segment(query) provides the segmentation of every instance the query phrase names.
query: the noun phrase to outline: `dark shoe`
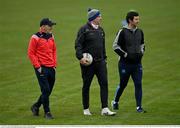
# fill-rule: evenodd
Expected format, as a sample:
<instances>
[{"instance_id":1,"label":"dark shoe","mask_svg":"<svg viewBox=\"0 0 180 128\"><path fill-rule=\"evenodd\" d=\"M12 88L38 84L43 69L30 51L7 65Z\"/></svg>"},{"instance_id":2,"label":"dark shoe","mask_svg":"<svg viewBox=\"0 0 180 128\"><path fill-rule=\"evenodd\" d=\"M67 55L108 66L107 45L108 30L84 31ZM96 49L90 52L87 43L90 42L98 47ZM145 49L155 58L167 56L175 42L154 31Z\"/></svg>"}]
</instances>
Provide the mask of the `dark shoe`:
<instances>
[{"instance_id":1,"label":"dark shoe","mask_svg":"<svg viewBox=\"0 0 180 128\"><path fill-rule=\"evenodd\" d=\"M140 113L146 113L148 111L146 111L141 107L137 107L137 112Z\"/></svg>"},{"instance_id":2,"label":"dark shoe","mask_svg":"<svg viewBox=\"0 0 180 128\"><path fill-rule=\"evenodd\" d=\"M50 112L46 112L48 113L45 113L44 117L47 119L54 119L54 118Z\"/></svg>"},{"instance_id":3,"label":"dark shoe","mask_svg":"<svg viewBox=\"0 0 180 128\"><path fill-rule=\"evenodd\" d=\"M39 108L34 105L31 107L31 110L33 114L33 116L39 116Z\"/></svg>"},{"instance_id":4,"label":"dark shoe","mask_svg":"<svg viewBox=\"0 0 180 128\"><path fill-rule=\"evenodd\" d=\"M118 110L119 108L119 107L118 103L113 100L111 103L112 109L114 110Z\"/></svg>"}]
</instances>

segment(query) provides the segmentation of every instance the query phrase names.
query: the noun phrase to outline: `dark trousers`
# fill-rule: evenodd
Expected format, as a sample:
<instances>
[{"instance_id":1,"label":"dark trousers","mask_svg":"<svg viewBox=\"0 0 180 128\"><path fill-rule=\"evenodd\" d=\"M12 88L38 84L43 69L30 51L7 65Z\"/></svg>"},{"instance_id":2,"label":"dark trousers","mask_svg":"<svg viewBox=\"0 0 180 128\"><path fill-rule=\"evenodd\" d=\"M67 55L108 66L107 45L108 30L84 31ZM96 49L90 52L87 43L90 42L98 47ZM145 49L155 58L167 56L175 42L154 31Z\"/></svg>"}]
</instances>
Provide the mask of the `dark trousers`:
<instances>
[{"instance_id":1,"label":"dark trousers","mask_svg":"<svg viewBox=\"0 0 180 128\"><path fill-rule=\"evenodd\" d=\"M44 111L45 113L50 112L49 103L49 97L52 91L54 85L55 79L55 69L53 68L46 67L42 67L42 73L39 73L36 68L35 71L39 84L41 90L41 94L38 100L37 101L34 105L39 108L41 105L42 103L43 105Z\"/></svg>"},{"instance_id":2,"label":"dark trousers","mask_svg":"<svg viewBox=\"0 0 180 128\"><path fill-rule=\"evenodd\" d=\"M107 69L105 60L103 60L98 62L94 62L89 66L82 66L81 64L81 70L83 82L82 92L82 96L83 108L85 109L89 108L89 91L92 80L95 74L97 76L98 82L100 86L100 94L102 106L102 108L104 108L108 106L108 86L107 73Z\"/></svg>"},{"instance_id":3,"label":"dark trousers","mask_svg":"<svg viewBox=\"0 0 180 128\"><path fill-rule=\"evenodd\" d=\"M128 64L121 62L119 62L118 67L119 67L120 83L118 87L117 88L115 95L115 102L118 102L124 90L127 85L130 75L131 76L133 80L135 88L135 94L136 104L137 106L141 106L142 98L142 73L143 75L142 69L142 65L140 64Z\"/></svg>"}]
</instances>

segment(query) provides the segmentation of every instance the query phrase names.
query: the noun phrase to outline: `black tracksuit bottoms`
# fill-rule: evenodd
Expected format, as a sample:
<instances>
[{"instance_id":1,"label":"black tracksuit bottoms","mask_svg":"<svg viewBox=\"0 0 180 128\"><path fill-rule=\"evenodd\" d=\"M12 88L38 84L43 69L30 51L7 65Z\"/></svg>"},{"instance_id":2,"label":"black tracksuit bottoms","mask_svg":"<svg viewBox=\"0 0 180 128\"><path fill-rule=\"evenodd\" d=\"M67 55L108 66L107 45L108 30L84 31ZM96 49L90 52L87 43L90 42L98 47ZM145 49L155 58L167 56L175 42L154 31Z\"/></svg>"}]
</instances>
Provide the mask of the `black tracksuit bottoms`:
<instances>
[{"instance_id":1,"label":"black tracksuit bottoms","mask_svg":"<svg viewBox=\"0 0 180 128\"><path fill-rule=\"evenodd\" d=\"M102 106L102 108L104 108L108 106L108 86L107 71L106 62L105 60L101 60L101 61L94 62L90 65L89 66L85 66L81 65L81 70L83 82L82 93L82 97L83 107L84 109L88 109L89 107L89 91L92 80L95 74L97 76L98 82L100 86L100 94Z\"/></svg>"},{"instance_id":2,"label":"black tracksuit bottoms","mask_svg":"<svg viewBox=\"0 0 180 128\"><path fill-rule=\"evenodd\" d=\"M44 110L45 113L50 112L49 103L49 97L53 89L53 88L55 81L55 69L50 67L44 67L43 65L42 69L42 73L39 73L36 68L35 71L39 84L41 90L41 94L37 101L34 105L39 108L41 105L42 103Z\"/></svg>"}]
</instances>

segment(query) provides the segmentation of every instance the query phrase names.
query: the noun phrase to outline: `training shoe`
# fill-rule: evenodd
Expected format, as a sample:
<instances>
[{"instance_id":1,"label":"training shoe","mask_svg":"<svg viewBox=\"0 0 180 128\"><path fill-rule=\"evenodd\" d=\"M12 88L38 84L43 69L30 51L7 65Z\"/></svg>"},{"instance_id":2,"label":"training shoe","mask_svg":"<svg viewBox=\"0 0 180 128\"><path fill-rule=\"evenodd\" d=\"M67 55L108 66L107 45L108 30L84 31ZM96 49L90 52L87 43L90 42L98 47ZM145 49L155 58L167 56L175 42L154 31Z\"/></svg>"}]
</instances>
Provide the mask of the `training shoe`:
<instances>
[{"instance_id":1,"label":"training shoe","mask_svg":"<svg viewBox=\"0 0 180 128\"><path fill-rule=\"evenodd\" d=\"M44 117L47 119L54 119L54 118L50 112L46 112L48 113L45 113Z\"/></svg>"},{"instance_id":2,"label":"training shoe","mask_svg":"<svg viewBox=\"0 0 180 128\"><path fill-rule=\"evenodd\" d=\"M33 114L33 116L39 116L39 108L34 105L32 107L31 105L31 110Z\"/></svg>"},{"instance_id":3,"label":"training shoe","mask_svg":"<svg viewBox=\"0 0 180 128\"><path fill-rule=\"evenodd\" d=\"M92 115L89 109L84 109L83 112L84 115L88 115L88 116Z\"/></svg>"},{"instance_id":4,"label":"training shoe","mask_svg":"<svg viewBox=\"0 0 180 128\"><path fill-rule=\"evenodd\" d=\"M112 109L114 110L118 110L119 108L118 102L115 102L114 99L111 103Z\"/></svg>"},{"instance_id":5,"label":"training shoe","mask_svg":"<svg viewBox=\"0 0 180 128\"><path fill-rule=\"evenodd\" d=\"M114 112L110 111L108 107L104 108L103 108L101 112L101 115L109 116L113 116L116 115L116 112Z\"/></svg>"},{"instance_id":6,"label":"training shoe","mask_svg":"<svg viewBox=\"0 0 180 128\"><path fill-rule=\"evenodd\" d=\"M136 109L138 113L146 113L148 111L146 111L141 107L137 107L137 109Z\"/></svg>"}]
</instances>

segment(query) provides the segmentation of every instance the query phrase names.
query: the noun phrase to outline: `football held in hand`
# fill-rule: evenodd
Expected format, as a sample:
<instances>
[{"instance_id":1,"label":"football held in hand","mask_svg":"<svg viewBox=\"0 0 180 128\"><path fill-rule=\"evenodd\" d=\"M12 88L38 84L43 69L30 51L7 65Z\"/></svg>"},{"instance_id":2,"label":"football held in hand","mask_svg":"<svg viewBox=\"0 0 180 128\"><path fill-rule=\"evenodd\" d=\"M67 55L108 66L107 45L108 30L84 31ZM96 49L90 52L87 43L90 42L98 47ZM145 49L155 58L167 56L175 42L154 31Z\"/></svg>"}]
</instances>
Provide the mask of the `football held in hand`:
<instances>
[{"instance_id":1,"label":"football held in hand","mask_svg":"<svg viewBox=\"0 0 180 128\"><path fill-rule=\"evenodd\" d=\"M83 65L88 66L89 66L93 61L92 55L88 53L83 53L83 58L85 58L87 63Z\"/></svg>"}]
</instances>

